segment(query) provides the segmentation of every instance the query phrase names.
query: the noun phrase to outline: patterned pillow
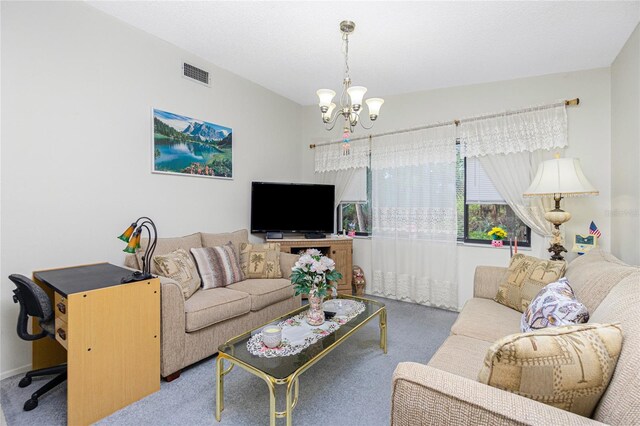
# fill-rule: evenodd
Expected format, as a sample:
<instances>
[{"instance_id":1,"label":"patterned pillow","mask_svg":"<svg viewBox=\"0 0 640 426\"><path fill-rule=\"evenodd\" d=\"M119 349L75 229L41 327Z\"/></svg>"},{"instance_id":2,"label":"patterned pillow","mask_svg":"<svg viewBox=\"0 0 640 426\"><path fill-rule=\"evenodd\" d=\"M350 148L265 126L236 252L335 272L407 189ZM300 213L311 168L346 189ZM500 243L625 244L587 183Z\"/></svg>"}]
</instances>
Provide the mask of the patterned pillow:
<instances>
[{"instance_id":1,"label":"patterned pillow","mask_svg":"<svg viewBox=\"0 0 640 426\"><path fill-rule=\"evenodd\" d=\"M544 260L521 254L517 254L512 257L508 272L507 281L500 283L498 292L494 300L499 303L521 312L524 312L530 302L540 291L544 286L560 279L563 275L566 268L566 261L558 261Z\"/></svg>"},{"instance_id":2,"label":"patterned pillow","mask_svg":"<svg viewBox=\"0 0 640 426\"><path fill-rule=\"evenodd\" d=\"M222 246L197 248L192 248L191 251L195 258L200 275L202 279L202 285L203 289L209 289L226 286L230 284L244 280L243 274L239 264L237 256L232 243L230 242Z\"/></svg>"},{"instance_id":3,"label":"patterned pillow","mask_svg":"<svg viewBox=\"0 0 640 426\"><path fill-rule=\"evenodd\" d=\"M515 334L500 339L490 347L485 357L484 364L478 376L480 382L498 388L587 417L590 417L606 389L613 374L621 349L623 338L619 323L614 324L587 324L549 328L529 333Z\"/></svg>"},{"instance_id":4,"label":"patterned pillow","mask_svg":"<svg viewBox=\"0 0 640 426\"><path fill-rule=\"evenodd\" d=\"M185 300L192 296L198 289L201 283L196 266L191 256L190 256L184 249L180 248L165 255L158 255L153 257L153 262L159 274L175 281L181 286Z\"/></svg>"},{"instance_id":5,"label":"patterned pillow","mask_svg":"<svg viewBox=\"0 0 640 426\"><path fill-rule=\"evenodd\" d=\"M566 278L561 279L544 287L532 301L528 306L521 318L521 332L527 332L552 327L584 323L588 322L589 316L586 306L579 302L576 298L572 288Z\"/></svg>"},{"instance_id":6,"label":"patterned pillow","mask_svg":"<svg viewBox=\"0 0 640 426\"><path fill-rule=\"evenodd\" d=\"M258 278L282 278L282 273L280 267L280 243L253 244L243 243L241 245L240 260L241 266L245 277L249 279Z\"/></svg>"}]
</instances>

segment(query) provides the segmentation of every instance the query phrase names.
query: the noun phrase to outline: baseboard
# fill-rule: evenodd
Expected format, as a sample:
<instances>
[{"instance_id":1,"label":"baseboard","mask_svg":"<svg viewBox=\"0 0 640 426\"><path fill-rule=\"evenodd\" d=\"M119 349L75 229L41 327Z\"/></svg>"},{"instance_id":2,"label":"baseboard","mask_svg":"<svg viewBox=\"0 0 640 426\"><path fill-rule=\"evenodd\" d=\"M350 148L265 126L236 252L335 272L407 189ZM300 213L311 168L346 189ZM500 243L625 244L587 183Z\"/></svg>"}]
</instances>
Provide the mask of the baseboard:
<instances>
[{"instance_id":1,"label":"baseboard","mask_svg":"<svg viewBox=\"0 0 640 426\"><path fill-rule=\"evenodd\" d=\"M4 380L6 378L23 373L30 371L31 367L31 363L23 366L10 370L0 373L0 380Z\"/></svg>"}]
</instances>

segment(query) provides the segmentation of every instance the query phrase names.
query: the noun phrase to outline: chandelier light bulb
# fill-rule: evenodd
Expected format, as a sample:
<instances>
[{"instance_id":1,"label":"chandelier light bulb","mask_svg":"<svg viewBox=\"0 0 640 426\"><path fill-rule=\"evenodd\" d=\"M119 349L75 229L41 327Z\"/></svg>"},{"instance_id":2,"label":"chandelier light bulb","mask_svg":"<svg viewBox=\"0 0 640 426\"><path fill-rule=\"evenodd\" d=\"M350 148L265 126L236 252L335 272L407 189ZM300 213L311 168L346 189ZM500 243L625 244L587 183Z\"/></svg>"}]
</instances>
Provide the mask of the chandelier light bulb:
<instances>
[{"instance_id":1,"label":"chandelier light bulb","mask_svg":"<svg viewBox=\"0 0 640 426\"><path fill-rule=\"evenodd\" d=\"M322 114L323 121L327 124L330 120L331 122L331 118L334 108L335 110L336 105L335 103L331 103L328 108L327 111Z\"/></svg>"},{"instance_id":2,"label":"chandelier light bulb","mask_svg":"<svg viewBox=\"0 0 640 426\"><path fill-rule=\"evenodd\" d=\"M333 99L336 95L335 91L328 89L319 89L317 93L319 100L319 105L323 113L327 111L331 104Z\"/></svg>"},{"instance_id":3,"label":"chandelier light bulb","mask_svg":"<svg viewBox=\"0 0 640 426\"><path fill-rule=\"evenodd\" d=\"M380 109L384 101L382 98L370 98L365 101L368 107L369 111L369 116L372 121L376 120L379 114Z\"/></svg>"},{"instance_id":4,"label":"chandelier light bulb","mask_svg":"<svg viewBox=\"0 0 640 426\"><path fill-rule=\"evenodd\" d=\"M364 96L367 90L367 88L363 86L352 86L347 89L347 92L350 98L352 107L354 111L358 111L361 107Z\"/></svg>"}]
</instances>

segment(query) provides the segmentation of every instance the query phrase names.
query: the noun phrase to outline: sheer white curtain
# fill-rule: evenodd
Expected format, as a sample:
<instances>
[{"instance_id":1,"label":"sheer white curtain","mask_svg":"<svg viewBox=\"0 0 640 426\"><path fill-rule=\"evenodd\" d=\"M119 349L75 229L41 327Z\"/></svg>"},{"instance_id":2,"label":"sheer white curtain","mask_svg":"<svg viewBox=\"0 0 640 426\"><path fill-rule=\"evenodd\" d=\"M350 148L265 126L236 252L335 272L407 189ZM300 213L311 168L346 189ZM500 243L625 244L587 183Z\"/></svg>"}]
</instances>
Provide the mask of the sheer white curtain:
<instances>
[{"instance_id":1,"label":"sheer white curtain","mask_svg":"<svg viewBox=\"0 0 640 426\"><path fill-rule=\"evenodd\" d=\"M457 268L455 158L455 127L452 125L376 138L371 146L373 223L372 236L372 261L373 277L370 290L374 294L391 298L450 309L458 309Z\"/></svg>"},{"instance_id":2,"label":"sheer white curtain","mask_svg":"<svg viewBox=\"0 0 640 426\"><path fill-rule=\"evenodd\" d=\"M369 165L369 139L351 140L349 153L345 154L342 143L334 143L317 145L314 151L314 168L316 173L320 173L368 167Z\"/></svg>"},{"instance_id":3,"label":"sheer white curtain","mask_svg":"<svg viewBox=\"0 0 640 426\"><path fill-rule=\"evenodd\" d=\"M315 177L316 183L335 185L334 212L335 211L343 198L345 192L349 186L357 169L350 168L348 169L315 173ZM336 221L338 216L334 215L334 232L337 232L338 227Z\"/></svg>"},{"instance_id":4,"label":"sheer white curtain","mask_svg":"<svg viewBox=\"0 0 640 426\"><path fill-rule=\"evenodd\" d=\"M499 114L483 118L463 120L458 129L458 135L461 146L461 154L466 157L478 157L482 166L498 191L519 218L537 234L546 238L551 237L552 225L544 219L544 213L552 208L550 200L539 197L525 199L522 195L529 186L541 162L552 157L553 153L561 151L568 143L566 106L563 101L547 107L534 107L524 112Z\"/></svg>"},{"instance_id":5,"label":"sheer white curtain","mask_svg":"<svg viewBox=\"0 0 640 426\"><path fill-rule=\"evenodd\" d=\"M544 218L545 212L553 208L553 203L552 199L541 197L524 198L522 195L531 183L540 163L545 160L553 158L551 152L544 150L538 150L534 152L523 152L482 156L478 158L488 176L500 194L522 222L526 224L535 233L546 238L551 238L553 225Z\"/></svg>"}]
</instances>

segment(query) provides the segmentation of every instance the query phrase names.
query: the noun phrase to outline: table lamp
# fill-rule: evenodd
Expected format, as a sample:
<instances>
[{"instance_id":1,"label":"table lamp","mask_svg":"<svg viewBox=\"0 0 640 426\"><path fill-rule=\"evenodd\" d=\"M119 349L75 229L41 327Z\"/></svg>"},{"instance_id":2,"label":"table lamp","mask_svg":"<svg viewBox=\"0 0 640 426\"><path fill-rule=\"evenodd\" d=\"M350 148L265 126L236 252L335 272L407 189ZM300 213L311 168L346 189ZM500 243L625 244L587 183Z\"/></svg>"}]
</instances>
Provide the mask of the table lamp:
<instances>
[{"instance_id":1,"label":"table lamp","mask_svg":"<svg viewBox=\"0 0 640 426\"><path fill-rule=\"evenodd\" d=\"M122 278L121 282L124 283L149 279L154 277L150 272L150 265L157 242L157 231L154 223L149 217L140 217L127 228L118 238L128 243L123 251L131 254L135 254L137 249L140 248L140 239L143 229L146 229L149 237L149 241L142 259L142 271L135 271L130 276Z\"/></svg>"},{"instance_id":2,"label":"table lamp","mask_svg":"<svg viewBox=\"0 0 640 426\"><path fill-rule=\"evenodd\" d=\"M566 196L579 196L598 195L599 191L588 181L582 170L579 159L573 158L560 158L558 154L555 159L545 161L541 163L530 186L522 196L529 197L539 196L544 197L553 197L555 204L555 208L545 213L545 219L554 225L553 236L548 252L552 253L551 260L564 260L562 253L568 251L562 246L563 240L559 229L560 225L570 220L571 214L560 209L560 201Z\"/></svg>"}]
</instances>

